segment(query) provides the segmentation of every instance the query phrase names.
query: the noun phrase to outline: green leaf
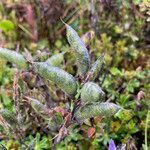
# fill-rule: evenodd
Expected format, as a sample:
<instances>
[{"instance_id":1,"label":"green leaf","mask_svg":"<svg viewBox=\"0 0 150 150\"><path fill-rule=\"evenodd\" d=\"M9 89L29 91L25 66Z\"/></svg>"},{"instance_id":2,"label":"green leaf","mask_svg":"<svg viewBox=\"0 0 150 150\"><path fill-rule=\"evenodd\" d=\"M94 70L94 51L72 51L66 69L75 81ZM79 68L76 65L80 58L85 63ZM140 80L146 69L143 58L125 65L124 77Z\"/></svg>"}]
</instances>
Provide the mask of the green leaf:
<instances>
[{"instance_id":1,"label":"green leaf","mask_svg":"<svg viewBox=\"0 0 150 150\"><path fill-rule=\"evenodd\" d=\"M49 46L47 45L49 44L47 39L43 39L41 40L37 43L38 50L39 49L43 49Z\"/></svg>"},{"instance_id":2,"label":"green leaf","mask_svg":"<svg viewBox=\"0 0 150 150\"><path fill-rule=\"evenodd\" d=\"M131 110L121 109L114 115L116 119L117 118L118 118L123 121L128 121L132 118L134 114Z\"/></svg>"},{"instance_id":3,"label":"green leaf","mask_svg":"<svg viewBox=\"0 0 150 150\"><path fill-rule=\"evenodd\" d=\"M5 32L14 30L15 26L14 27L14 23L9 20L2 20L0 23L0 29L1 29Z\"/></svg>"},{"instance_id":4,"label":"green leaf","mask_svg":"<svg viewBox=\"0 0 150 150\"><path fill-rule=\"evenodd\" d=\"M113 75L122 75L121 71L117 68L116 67L112 67L111 70L110 70Z\"/></svg>"}]
</instances>

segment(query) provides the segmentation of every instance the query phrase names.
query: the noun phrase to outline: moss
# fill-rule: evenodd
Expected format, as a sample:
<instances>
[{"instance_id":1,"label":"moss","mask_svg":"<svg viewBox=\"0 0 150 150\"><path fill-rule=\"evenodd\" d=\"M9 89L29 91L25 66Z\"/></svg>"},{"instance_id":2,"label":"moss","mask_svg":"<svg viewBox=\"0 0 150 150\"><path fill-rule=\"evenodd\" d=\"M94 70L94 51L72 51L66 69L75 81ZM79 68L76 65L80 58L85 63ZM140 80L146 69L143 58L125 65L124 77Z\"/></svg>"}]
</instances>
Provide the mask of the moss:
<instances>
[{"instance_id":1,"label":"moss","mask_svg":"<svg viewBox=\"0 0 150 150\"><path fill-rule=\"evenodd\" d=\"M34 64L33 62L33 67L35 71L36 72L42 77L51 81L54 83L61 89L68 94L72 95L76 94L77 86L76 80L75 79L72 75L57 67L54 67L45 62L35 62Z\"/></svg>"},{"instance_id":2,"label":"moss","mask_svg":"<svg viewBox=\"0 0 150 150\"><path fill-rule=\"evenodd\" d=\"M25 58L23 57L24 56L14 51L12 51L8 49L4 48L0 48L0 58L2 58L12 63L16 64L18 68L23 69L27 69L28 65Z\"/></svg>"},{"instance_id":3,"label":"moss","mask_svg":"<svg viewBox=\"0 0 150 150\"><path fill-rule=\"evenodd\" d=\"M89 68L90 64L90 59L87 48L86 47L84 43L80 38L76 32L73 28L66 24L67 32L67 38L69 43L73 49L76 55L77 62L78 68L78 73L81 77L81 75L85 75L87 72Z\"/></svg>"},{"instance_id":4,"label":"moss","mask_svg":"<svg viewBox=\"0 0 150 150\"><path fill-rule=\"evenodd\" d=\"M113 115L118 112L121 108L121 107L113 103L103 102L102 103L98 102L96 104L96 102L92 104L83 105L85 106L79 108L75 114L75 117L77 121L81 123L85 121L83 120L90 118L98 116L102 116L109 117Z\"/></svg>"},{"instance_id":5,"label":"moss","mask_svg":"<svg viewBox=\"0 0 150 150\"><path fill-rule=\"evenodd\" d=\"M86 82L81 90L81 99L82 101L87 103L91 102L102 101L103 97L104 97L104 93L100 87L96 84L92 82L87 82L87 84Z\"/></svg>"}]
</instances>

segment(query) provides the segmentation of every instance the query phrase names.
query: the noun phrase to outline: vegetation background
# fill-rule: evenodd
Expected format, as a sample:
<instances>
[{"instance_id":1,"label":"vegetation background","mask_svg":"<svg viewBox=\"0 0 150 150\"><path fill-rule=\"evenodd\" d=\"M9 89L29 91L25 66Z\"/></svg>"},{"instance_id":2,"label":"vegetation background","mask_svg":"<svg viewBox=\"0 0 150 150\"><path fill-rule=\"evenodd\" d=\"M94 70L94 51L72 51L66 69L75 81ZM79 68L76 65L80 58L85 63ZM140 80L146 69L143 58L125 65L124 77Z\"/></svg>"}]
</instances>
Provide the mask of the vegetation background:
<instances>
[{"instance_id":1,"label":"vegetation background","mask_svg":"<svg viewBox=\"0 0 150 150\"><path fill-rule=\"evenodd\" d=\"M105 101L110 101L119 105L128 110L126 113L119 113L111 118L106 118L96 117L94 120L94 126L88 123L81 126L75 125L68 129L69 133L62 141L57 144L55 148L59 150L65 150L88 149L92 150L97 149L102 150L107 149L110 139L113 139L118 149L123 149L125 144L127 150L138 150L142 149L146 150L150 149L150 129L150 113L148 113L150 102L150 32L150 0L0 0L0 47L4 47L22 52L26 49L34 56L44 56L40 59L44 59L45 53L50 56L65 51L63 64L61 67L73 75L76 75L76 67L74 54L68 52L69 46L66 39L66 34L65 27L61 19L74 28L82 38L86 44L93 63L103 52L105 55L105 64L97 82L102 88L106 94ZM35 113L30 110L29 106L24 105L26 112L23 113L27 117L29 110L33 115L27 124L23 123L22 128L24 136L22 140L19 139L17 133L12 132L6 133L1 123L0 132L0 137L1 149L16 150L23 149L48 150L52 148L53 135L46 130L44 130L44 126ZM13 83L16 70L15 66L0 58L0 109L7 109L13 113L15 109L13 98ZM62 108L66 105L62 91L56 90L55 95L59 100L59 104ZM31 92L36 97L40 99L44 91L37 89ZM14 120L10 124L15 126ZM2 121L0 117L0 122Z\"/></svg>"}]
</instances>

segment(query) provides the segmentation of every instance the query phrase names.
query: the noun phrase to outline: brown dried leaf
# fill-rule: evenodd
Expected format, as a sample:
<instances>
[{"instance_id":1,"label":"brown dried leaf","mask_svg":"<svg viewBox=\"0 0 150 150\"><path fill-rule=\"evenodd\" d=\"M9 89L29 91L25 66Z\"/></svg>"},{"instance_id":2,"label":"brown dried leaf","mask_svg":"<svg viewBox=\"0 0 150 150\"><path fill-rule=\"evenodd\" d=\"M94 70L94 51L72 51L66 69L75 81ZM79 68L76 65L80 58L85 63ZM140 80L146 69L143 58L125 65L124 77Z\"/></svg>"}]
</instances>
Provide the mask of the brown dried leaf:
<instances>
[{"instance_id":1,"label":"brown dried leaf","mask_svg":"<svg viewBox=\"0 0 150 150\"><path fill-rule=\"evenodd\" d=\"M66 114L67 113L66 110L58 106L59 107L55 107L54 110L55 111L59 113L64 117Z\"/></svg>"},{"instance_id":2,"label":"brown dried leaf","mask_svg":"<svg viewBox=\"0 0 150 150\"><path fill-rule=\"evenodd\" d=\"M93 136L95 133L96 129L94 127L90 127L88 130L87 134L89 138L93 137Z\"/></svg>"},{"instance_id":3,"label":"brown dried leaf","mask_svg":"<svg viewBox=\"0 0 150 150\"><path fill-rule=\"evenodd\" d=\"M67 134L68 132L66 127L64 126L62 126L59 131L58 135L54 142L56 144L60 142Z\"/></svg>"}]
</instances>

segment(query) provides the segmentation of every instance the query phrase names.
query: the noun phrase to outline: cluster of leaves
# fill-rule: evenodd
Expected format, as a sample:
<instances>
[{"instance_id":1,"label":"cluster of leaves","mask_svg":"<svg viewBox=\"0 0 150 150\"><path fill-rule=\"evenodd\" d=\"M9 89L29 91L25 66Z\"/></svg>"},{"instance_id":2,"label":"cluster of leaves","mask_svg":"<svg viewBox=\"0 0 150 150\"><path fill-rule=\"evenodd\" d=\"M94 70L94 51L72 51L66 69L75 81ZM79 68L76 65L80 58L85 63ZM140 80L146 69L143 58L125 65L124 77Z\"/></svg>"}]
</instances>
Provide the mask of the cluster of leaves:
<instances>
[{"instance_id":1,"label":"cluster of leaves","mask_svg":"<svg viewBox=\"0 0 150 150\"><path fill-rule=\"evenodd\" d=\"M91 62L93 62L99 57L100 53L105 53L105 63L96 81L101 86L105 93L105 100L113 102L127 109L125 112L119 111L112 120L107 118L95 117L92 121L87 120L80 128L77 124L69 126L68 131L69 135L55 148L60 149L106 149L109 141L113 139L118 147L126 147L127 149L138 148L148 149L148 144L146 144L149 139L147 136L146 127L149 128L146 122L146 116L150 105L149 96L149 91L150 87L148 78L150 74L148 57L149 43L149 3L146 1L113 1L91 1L81 0L81 2L66 0L62 6L67 8L64 16L59 14L59 18L61 17L76 29L80 29L79 32L80 35L87 32L82 38L86 45L91 56ZM55 33L50 26L48 33L51 34L49 38L47 33L43 32L41 20L36 20L33 14L34 10L36 15L41 12L42 8L49 6L49 4L45 5L40 1L41 6L31 3L26 2L22 5L18 2L15 8L13 2L0 2L0 28L2 31L0 34L1 46L14 49L19 42L20 50L25 47L29 49L31 53L35 56L34 60L45 61L48 57L63 51L63 56L57 57L63 64L63 65L56 61L56 65L75 76L77 69L77 64L73 65L75 62L75 56L67 50L70 49L66 44L66 42L61 34L64 30L62 22L58 19L54 26L56 26ZM25 116L27 125L22 128L26 131L24 141L18 141L14 138L16 133L12 133L8 136L2 134L2 140L1 144L6 146L9 149L17 149L26 147L29 144L31 148L39 150L44 149L49 149L52 145L52 138L50 135L49 127L39 123L44 121L32 110L28 103L21 106L22 112L26 112ZM15 112L13 97L12 87L13 81L13 77L16 71L11 65L4 60L0 60L0 83L1 87L0 91L1 109L5 108L11 112ZM56 88L54 84L50 83L45 83L51 86L50 94L62 108L68 109L69 102L65 98L64 93ZM46 93L45 88L41 87L36 90L31 90L29 95L41 100L41 103L45 103ZM30 84L31 89L37 85L44 83L33 75ZM58 115L59 121L63 120L65 115L63 117L64 109L59 108L56 112ZM23 16L20 12L20 8L23 8L25 14ZM76 98L78 99L81 91L79 90ZM22 107L30 109L25 111ZM38 40L36 37L36 31L38 34ZM73 102L71 102L71 110L73 106ZM48 15L44 14L46 19ZM52 63L53 59L48 61ZM32 18L33 22L28 18ZM53 41L53 46L50 42ZM24 89L27 90L25 85ZM41 129L43 127L45 131ZM37 129L37 124L39 125Z\"/></svg>"}]
</instances>

